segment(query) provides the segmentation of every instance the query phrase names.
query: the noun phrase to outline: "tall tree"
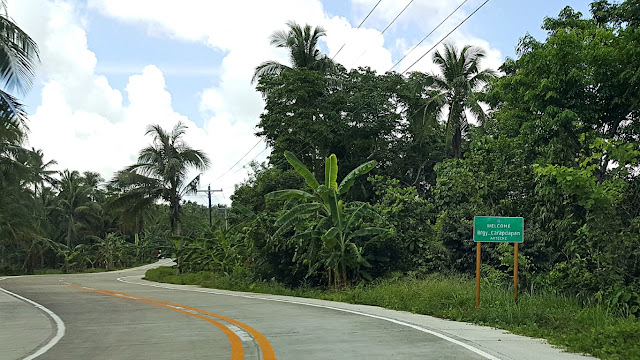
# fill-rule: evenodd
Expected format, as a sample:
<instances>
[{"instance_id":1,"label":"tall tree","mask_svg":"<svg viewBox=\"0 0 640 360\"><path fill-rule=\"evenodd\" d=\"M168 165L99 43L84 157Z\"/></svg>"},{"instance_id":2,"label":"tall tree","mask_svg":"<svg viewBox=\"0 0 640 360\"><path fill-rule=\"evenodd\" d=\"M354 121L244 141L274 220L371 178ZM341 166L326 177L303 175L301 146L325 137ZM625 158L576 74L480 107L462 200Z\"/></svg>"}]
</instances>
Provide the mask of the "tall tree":
<instances>
[{"instance_id":1,"label":"tall tree","mask_svg":"<svg viewBox=\"0 0 640 360\"><path fill-rule=\"evenodd\" d=\"M277 75L292 68L306 68L324 73L335 71L336 67L335 63L318 49L318 41L322 36L326 35L326 31L320 26L313 28L308 24L303 27L293 21L289 21L286 23L289 28L287 31L281 30L275 32L270 36L270 44L280 48L286 48L289 52L291 62L291 66L285 65L273 60L266 61L256 67L252 81L252 83L256 82L262 75Z\"/></svg>"},{"instance_id":2,"label":"tall tree","mask_svg":"<svg viewBox=\"0 0 640 360\"><path fill-rule=\"evenodd\" d=\"M31 182L33 183L34 191L34 197L38 197L38 187L43 188L45 183L53 184L56 180L51 176L58 172L54 170L50 170L51 166L57 165L56 160L51 160L45 163L44 160L44 155L42 150L32 148L28 155L27 164L32 174Z\"/></svg>"},{"instance_id":3,"label":"tall tree","mask_svg":"<svg viewBox=\"0 0 640 360\"><path fill-rule=\"evenodd\" d=\"M439 68L441 73L427 76L428 85L433 90L425 105L425 116L431 116L437 119L448 109L446 121L446 129L447 137L451 139L454 155L457 159L462 156L462 137L468 128L467 110L474 115L480 123L484 122L486 115L478 101L478 93L481 87L495 76L494 71L487 69L480 70L480 61L486 56L482 49L471 46L464 46L460 51L452 44L445 44L443 52L438 51L433 56L433 61Z\"/></svg>"},{"instance_id":4,"label":"tall tree","mask_svg":"<svg viewBox=\"0 0 640 360\"><path fill-rule=\"evenodd\" d=\"M90 197L92 201L98 201L99 196L100 192L100 184L104 182L104 180L100 174L96 172L89 171L85 171L83 174L83 182L86 186L90 188Z\"/></svg>"},{"instance_id":5,"label":"tall tree","mask_svg":"<svg viewBox=\"0 0 640 360\"><path fill-rule=\"evenodd\" d=\"M157 125L149 125L146 134L153 136L153 143L140 151L137 163L117 173L114 181L124 192L113 202L116 207L132 210L145 208L160 200L168 201L170 208L170 226L173 234L179 234L179 223L180 203L183 196L190 193L196 193L200 178L200 174L188 182L187 177L191 170L204 171L210 166L210 160L203 151L194 149L184 142L183 137L187 127L179 122L169 133Z\"/></svg>"},{"instance_id":6,"label":"tall tree","mask_svg":"<svg viewBox=\"0 0 640 360\"><path fill-rule=\"evenodd\" d=\"M60 223L65 226L61 230L66 240L66 245L69 249L76 245L79 238L79 233L81 229L88 229L87 225L97 218L100 212L99 206L95 203L90 201L91 188L87 187L78 171L74 171L64 170L61 174L61 178L59 184L60 191L57 200L57 205L55 211L60 217Z\"/></svg>"}]
</instances>

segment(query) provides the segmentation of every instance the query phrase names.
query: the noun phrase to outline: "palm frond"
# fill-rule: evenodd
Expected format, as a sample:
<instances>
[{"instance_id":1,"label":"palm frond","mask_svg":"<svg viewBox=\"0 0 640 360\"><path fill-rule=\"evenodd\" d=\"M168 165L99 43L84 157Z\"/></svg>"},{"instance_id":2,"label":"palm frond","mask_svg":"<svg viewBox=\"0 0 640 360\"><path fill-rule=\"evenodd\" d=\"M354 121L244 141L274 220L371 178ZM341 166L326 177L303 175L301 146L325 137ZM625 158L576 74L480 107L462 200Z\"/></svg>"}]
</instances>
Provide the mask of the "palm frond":
<instances>
[{"instance_id":1,"label":"palm frond","mask_svg":"<svg viewBox=\"0 0 640 360\"><path fill-rule=\"evenodd\" d=\"M264 62L255 68L254 74L250 83L254 83L259 80L260 77L266 75L278 75L284 71L285 71L291 68L276 61L270 60Z\"/></svg>"},{"instance_id":2,"label":"palm frond","mask_svg":"<svg viewBox=\"0 0 640 360\"><path fill-rule=\"evenodd\" d=\"M35 68L36 64L39 60L39 51L36 43L5 14L0 15L0 77L9 91L17 91L24 94L31 88L32 80L35 75Z\"/></svg>"},{"instance_id":3,"label":"palm frond","mask_svg":"<svg viewBox=\"0 0 640 360\"><path fill-rule=\"evenodd\" d=\"M198 175L193 179L185 186L183 188L180 194L182 196L184 195L195 194L197 193L201 175Z\"/></svg>"},{"instance_id":4,"label":"palm frond","mask_svg":"<svg viewBox=\"0 0 640 360\"><path fill-rule=\"evenodd\" d=\"M26 112L23 105L18 99L7 93L1 90L0 91L0 122L6 122L17 121L21 128L28 129L26 124L27 116ZM1 62L1 55L0 60ZM1 72L1 65L0 70Z\"/></svg>"}]
</instances>

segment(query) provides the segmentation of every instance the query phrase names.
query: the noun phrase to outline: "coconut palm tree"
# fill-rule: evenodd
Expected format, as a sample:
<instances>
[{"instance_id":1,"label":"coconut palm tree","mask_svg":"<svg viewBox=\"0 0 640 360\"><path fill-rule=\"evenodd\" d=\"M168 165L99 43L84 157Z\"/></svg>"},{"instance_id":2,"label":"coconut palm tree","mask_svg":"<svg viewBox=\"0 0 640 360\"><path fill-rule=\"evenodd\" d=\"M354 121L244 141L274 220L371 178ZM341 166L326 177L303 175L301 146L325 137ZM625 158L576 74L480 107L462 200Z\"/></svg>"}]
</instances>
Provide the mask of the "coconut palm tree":
<instances>
[{"instance_id":1,"label":"coconut palm tree","mask_svg":"<svg viewBox=\"0 0 640 360\"><path fill-rule=\"evenodd\" d=\"M42 151L43 150L32 148L28 155L27 164L31 173L31 181L34 187L34 197L38 197L38 187L43 188L45 183L53 184L57 181L51 176L58 172L57 171L48 169L52 166L58 165L55 160L51 160L45 163L44 160L44 155Z\"/></svg>"},{"instance_id":2,"label":"coconut palm tree","mask_svg":"<svg viewBox=\"0 0 640 360\"><path fill-rule=\"evenodd\" d=\"M454 44L445 44L443 52L438 51L433 56L433 60L440 70L441 74L430 74L426 77L431 90L425 106L425 117L440 118L448 108L446 120L446 130L447 138L450 139L455 157L459 159L462 155L461 149L462 137L468 128L467 110L482 124L487 116L478 102L478 95L481 87L496 75L494 71L489 69L480 70L480 62L485 56L484 51L477 47L465 46L459 51Z\"/></svg>"},{"instance_id":3,"label":"coconut palm tree","mask_svg":"<svg viewBox=\"0 0 640 360\"><path fill-rule=\"evenodd\" d=\"M22 105L14 96L7 93L15 91L24 94L30 89L35 72L35 66L39 59L37 44L19 27L8 16L6 0L0 0L0 82L4 83L4 90L0 90L0 118L1 120L17 117L23 124L26 119L26 114Z\"/></svg>"},{"instance_id":4,"label":"coconut palm tree","mask_svg":"<svg viewBox=\"0 0 640 360\"><path fill-rule=\"evenodd\" d=\"M172 234L179 235L179 223L180 203L183 196L192 193L196 193L200 178L200 174L190 181L186 181L190 170L204 171L209 167L210 161L207 155L203 151L194 149L185 143L182 138L186 130L186 125L179 123L168 133L158 125L152 125L148 127L146 134L153 136L153 143L140 151L137 163L128 167L117 173L113 183L123 191L114 201L112 205L123 210L128 213L133 213L150 206L158 200L163 200L169 203L170 211L170 223Z\"/></svg>"},{"instance_id":5,"label":"coconut palm tree","mask_svg":"<svg viewBox=\"0 0 640 360\"><path fill-rule=\"evenodd\" d=\"M90 193L90 197L91 201L97 201L102 200L100 185L105 181L100 174L96 172L88 171L83 171L83 184L91 189Z\"/></svg>"},{"instance_id":6,"label":"coconut palm tree","mask_svg":"<svg viewBox=\"0 0 640 360\"><path fill-rule=\"evenodd\" d=\"M270 43L276 47L288 49L291 62L290 66L271 60L264 62L256 67L252 81L253 84L263 75L277 75L292 68L305 68L325 73L331 72L336 70L336 63L325 55L317 48L319 38L326 35L326 31L320 26L313 28L308 24L303 27L293 21L289 21L286 23L289 28L287 31L281 30L274 32L270 38Z\"/></svg>"},{"instance_id":7,"label":"coconut palm tree","mask_svg":"<svg viewBox=\"0 0 640 360\"><path fill-rule=\"evenodd\" d=\"M54 213L58 215L60 220L60 224L64 226L61 230L65 237L67 247L71 248L76 245L78 239L82 239L82 232L86 233L90 231L91 225L99 221L101 209L98 204L90 200L91 188L87 187L83 182L83 178L78 171L73 171L65 170L61 173L61 177L58 185L60 191L57 198Z\"/></svg>"}]
</instances>

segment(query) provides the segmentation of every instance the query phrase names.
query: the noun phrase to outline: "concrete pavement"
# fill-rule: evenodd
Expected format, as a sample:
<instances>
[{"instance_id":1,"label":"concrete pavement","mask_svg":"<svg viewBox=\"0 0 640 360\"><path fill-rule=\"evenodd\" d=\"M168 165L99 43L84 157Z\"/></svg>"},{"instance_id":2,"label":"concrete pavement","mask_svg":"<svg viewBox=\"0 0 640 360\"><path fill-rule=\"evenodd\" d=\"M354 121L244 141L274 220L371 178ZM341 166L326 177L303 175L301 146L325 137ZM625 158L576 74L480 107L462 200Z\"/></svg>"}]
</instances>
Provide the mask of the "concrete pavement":
<instances>
[{"instance_id":1,"label":"concrete pavement","mask_svg":"<svg viewBox=\"0 0 640 360\"><path fill-rule=\"evenodd\" d=\"M66 335L39 359L267 359L270 355L264 350L271 347L275 353L274 359L497 359L550 359L567 360L588 359L580 355L564 353L540 340L513 335L500 330L375 307L270 295L243 293L148 282L141 279L146 269L142 268L110 273L71 275L55 275L11 278L0 281L0 287L38 302L57 314L65 323ZM55 330L51 320L39 310L6 294L0 293L0 341L3 349L0 359L15 359L27 355L50 338ZM11 351L3 351L7 343L12 343Z\"/></svg>"},{"instance_id":2,"label":"concrete pavement","mask_svg":"<svg viewBox=\"0 0 640 360\"><path fill-rule=\"evenodd\" d=\"M33 305L6 292L0 291L0 359L17 359L34 352L39 348L43 346L51 340L56 333L55 324L45 313L37 308Z\"/></svg>"}]
</instances>

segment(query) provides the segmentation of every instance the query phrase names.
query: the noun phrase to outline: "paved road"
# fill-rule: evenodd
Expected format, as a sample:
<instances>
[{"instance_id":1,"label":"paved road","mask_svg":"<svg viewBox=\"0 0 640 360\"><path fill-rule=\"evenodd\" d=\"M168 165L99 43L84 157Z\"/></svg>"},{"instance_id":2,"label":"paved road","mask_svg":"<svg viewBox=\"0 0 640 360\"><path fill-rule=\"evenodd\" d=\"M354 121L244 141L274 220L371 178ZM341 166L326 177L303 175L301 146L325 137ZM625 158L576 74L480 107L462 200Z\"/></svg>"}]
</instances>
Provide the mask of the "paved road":
<instances>
[{"instance_id":1,"label":"paved road","mask_svg":"<svg viewBox=\"0 0 640 360\"><path fill-rule=\"evenodd\" d=\"M147 282L141 279L145 268L97 274L36 276L5 278L0 284L0 336L0 359L41 359L261 359L265 360L346 359L587 359L578 355L563 353L539 340L516 336L498 330L373 307L287 297L232 292Z\"/></svg>"}]
</instances>

